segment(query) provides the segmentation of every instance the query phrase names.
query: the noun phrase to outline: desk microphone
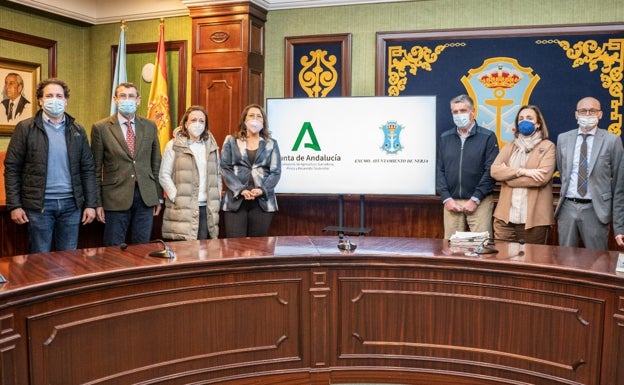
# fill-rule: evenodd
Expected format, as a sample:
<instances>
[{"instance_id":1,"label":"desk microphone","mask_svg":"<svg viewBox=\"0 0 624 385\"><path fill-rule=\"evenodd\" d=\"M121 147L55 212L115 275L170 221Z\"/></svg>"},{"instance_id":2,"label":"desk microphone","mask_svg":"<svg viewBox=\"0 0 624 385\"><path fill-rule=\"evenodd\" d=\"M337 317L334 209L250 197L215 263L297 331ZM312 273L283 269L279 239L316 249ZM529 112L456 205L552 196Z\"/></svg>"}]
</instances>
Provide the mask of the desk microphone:
<instances>
[{"instance_id":1,"label":"desk microphone","mask_svg":"<svg viewBox=\"0 0 624 385\"><path fill-rule=\"evenodd\" d=\"M346 240L343 235L339 235L339 242L337 246L339 250L346 251L352 251L356 249L357 245L349 240L347 236Z\"/></svg>"},{"instance_id":2,"label":"desk microphone","mask_svg":"<svg viewBox=\"0 0 624 385\"><path fill-rule=\"evenodd\" d=\"M479 254L492 254L500 252L492 247L487 246L492 245L497 241L517 243L522 245L526 243L524 239L512 240L513 239L490 238L486 238L474 251L474 253Z\"/></svg>"},{"instance_id":3,"label":"desk microphone","mask_svg":"<svg viewBox=\"0 0 624 385\"><path fill-rule=\"evenodd\" d=\"M148 254L149 256L162 258L166 258L173 259L175 256L175 254L167 245L162 239L156 239L158 240L151 241L151 243L155 243L160 242L163 246L163 250L153 251Z\"/></svg>"}]
</instances>

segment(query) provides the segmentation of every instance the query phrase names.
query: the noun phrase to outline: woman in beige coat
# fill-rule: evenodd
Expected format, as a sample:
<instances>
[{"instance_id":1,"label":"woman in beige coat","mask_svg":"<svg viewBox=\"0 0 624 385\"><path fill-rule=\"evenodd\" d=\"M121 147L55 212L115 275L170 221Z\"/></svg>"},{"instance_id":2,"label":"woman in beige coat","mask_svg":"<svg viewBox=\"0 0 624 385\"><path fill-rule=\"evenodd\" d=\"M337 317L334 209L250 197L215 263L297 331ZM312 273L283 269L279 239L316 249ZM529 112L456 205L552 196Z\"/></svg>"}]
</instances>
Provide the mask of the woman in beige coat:
<instances>
[{"instance_id":1,"label":"woman in beige coat","mask_svg":"<svg viewBox=\"0 0 624 385\"><path fill-rule=\"evenodd\" d=\"M554 222L554 212L552 188L552 177L556 162L555 154L556 150L555 144L548 139L548 130L542 114L538 107L533 105L526 105L520 108L515 120L516 126L514 140L504 146L491 167L491 176L501 183L501 193L494 214L494 238L508 240L523 240L528 243L543 244L547 242L549 231Z\"/></svg>"},{"instance_id":2,"label":"woman in beige coat","mask_svg":"<svg viewBox=\"0 0 624 385\"><path fill-rule=\"evenodd\" d=\"M165 208L162 227L162 237L171 240L189 240L213 238L217 238L219 233L219 214L222 184L218 147L213 135L209 132L207 114L202 106L191 106L187 110L182 119L179 127L174 130L174 138L167 143L164 152L159 174L159 181L166 194Z\"/></svg>"}]
</instances>

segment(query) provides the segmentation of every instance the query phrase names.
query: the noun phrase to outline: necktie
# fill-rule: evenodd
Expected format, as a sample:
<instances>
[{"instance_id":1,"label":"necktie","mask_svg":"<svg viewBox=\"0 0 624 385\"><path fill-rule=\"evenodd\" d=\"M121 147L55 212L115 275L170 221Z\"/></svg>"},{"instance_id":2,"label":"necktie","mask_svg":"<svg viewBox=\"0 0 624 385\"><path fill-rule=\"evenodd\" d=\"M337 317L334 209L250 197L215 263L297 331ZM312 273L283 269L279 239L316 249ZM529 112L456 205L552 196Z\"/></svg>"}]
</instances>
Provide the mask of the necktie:
<instances>
[{"instance_id":1,"label":"necktie","mask_svg":"<svg viewBox=\"0 0 624 385\"><path fill-rule=\"evenodd\" d=\"M587 147L587 134L583 134L583 141L581 145L579 161L578 175L577 184L577 191L580 196L585 196L587 192L587 174L588 170Z\"/></svg>"},{"instance_id":2,"label":"necktie","mask_svg":"<svg viewBox=\"0 0 624 385\"><path fill-rule=\"evenodd\" d=\"M134 156L135 152L135 135L133 130L132 127L131 121L127 120L125 123L127 127L126 134L126 141L131 155Z\"/></svg>"},{"instance_id":3,"label":"necktie","mask_svg":"<svg viewBox=\"0 0 624 385\"><path fill-rule=\"evenodd\" d=\"M14 102L11 101L9 104L8 119L8 120L12 120L13 116Z\"/></svg>"}]
</instances>

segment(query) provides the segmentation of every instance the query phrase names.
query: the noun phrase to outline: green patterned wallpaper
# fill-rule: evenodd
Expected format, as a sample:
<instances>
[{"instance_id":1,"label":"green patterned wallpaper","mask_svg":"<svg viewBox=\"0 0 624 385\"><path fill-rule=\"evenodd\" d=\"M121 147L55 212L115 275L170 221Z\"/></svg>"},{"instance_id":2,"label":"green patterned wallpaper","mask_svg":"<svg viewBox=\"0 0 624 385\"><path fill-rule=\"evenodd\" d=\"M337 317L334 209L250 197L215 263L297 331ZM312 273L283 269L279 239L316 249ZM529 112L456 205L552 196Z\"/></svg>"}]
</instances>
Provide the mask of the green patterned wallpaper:
<instances>
[{"instance_id":1,"label":"green patterned wallpaper","mask_svg":"<svg viewBox=\"0 0 624 385\"><path fill-rule=\"evenodd\" d=\"M83 27L35 16L0 6L0 28L6 29L57 41L57 76L67 82L71 91L67 112L74 116L89 131L94 122L108 115L110 110L111 76L111 46L119 43L120 23ZM29 62L42 63L42 77L48 77L47 58L47 50L0 39L0 57ZM155 61L155 53L129 54L127 67L129 80L135 82L139 86L142 97L142 105L139 112L145 115L150 86L139 77L144 64ZM127 22L126 44L157 42L159 37L159 19ZM190 84L190 53L191 19L187 17L165 18L165 37L166 41L189 40L187 48L187 84ZM177 70L179 58L177 53L167 52L167 65L170 82L169 87L173 105L177 106L177 90L179 86L177 79ZM4 151L8 143L8 137L0 137L0 151ZM187 102L190 102L190 88L187 87ZM179 118L174 111L173 122L178 122Z\"/></svg>"}]
</instances>

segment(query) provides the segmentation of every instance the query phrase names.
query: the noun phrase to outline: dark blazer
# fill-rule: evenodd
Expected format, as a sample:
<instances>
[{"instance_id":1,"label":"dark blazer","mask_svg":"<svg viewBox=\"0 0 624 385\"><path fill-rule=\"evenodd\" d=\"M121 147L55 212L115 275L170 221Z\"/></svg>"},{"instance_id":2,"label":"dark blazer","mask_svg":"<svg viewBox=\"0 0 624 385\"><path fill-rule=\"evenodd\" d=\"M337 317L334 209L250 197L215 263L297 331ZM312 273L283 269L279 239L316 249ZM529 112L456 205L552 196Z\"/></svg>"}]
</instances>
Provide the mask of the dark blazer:
<instances>
[{"instance_id":1,"label":"dark blazer","mask_svg":"<svg viewBox=\"0 0 624 385\"><path fill-rule=\"evenodd\" d=\"M611 220L613 195L618 170L623 153L623 147L620 137L605 130L597 128L595 135L590 158L588 164L588 170L589 186L594 210L599 220L606 225ZM560 193L562 199L559 199L555 212L556 218L570 183L570 175L572 171L575 146L578 134L578 128L563 133L558 136L556 153L557 167L560 173L561 185Z\"/></svg>"},{"instance_id":2,"label":"dark blazer","mask_svg":"<svg viewBox=\"0 0 624 385\"><path fill-rule=\"evenodd\" d=\"M281 158L277 140L260 138L259 145L254 164L251 163L246 150L246 142L231 135L227 135L222 148L221 165L223 179L227 188L222 203L222 211L237 211L244 200L240 194L244 189L249 188L251 184L263 190L263 195L257 198L260 208L266 212L275 212L279 210L274 190L281 176Z\"/></svg>"},{"instance_id":3,"label":"dark blazer","mask_svg":"<svg viewBox=\"0 0 624 385\"><path fill-rule=\"evenodd\" d=\"M156 124L152 121L135 115L135 157L131 156L116 114L97 122L93 125L91 135L91 147L95 162L95 173L98 186L98 207L102 206L105 210L116 211L128 210L132 206L135 184L137 183L144 203L148 206L156 206L163 195L158 180L158 176L161 160L161 155Z\"/></svg>"},{"instance_id":4,"label":"dark blazer","mask_svg":"<svg viewBox=\"0 0 624 385\"><path fill-rule=\"evenodd\" d=\"M26 105L31 103L28 100L23 97L21 97L18 104L13 112L13 119L14 119L23 113L23 111ZM4 104L6 117L8 118L10 99L6 99L2 100L2 101L3 106Z\"/></svg>"}]
</instances>

